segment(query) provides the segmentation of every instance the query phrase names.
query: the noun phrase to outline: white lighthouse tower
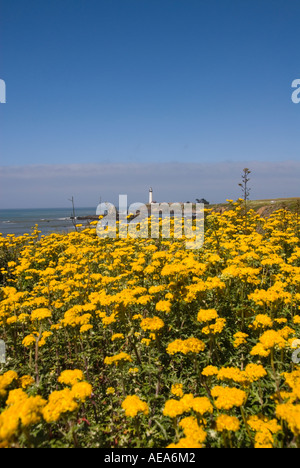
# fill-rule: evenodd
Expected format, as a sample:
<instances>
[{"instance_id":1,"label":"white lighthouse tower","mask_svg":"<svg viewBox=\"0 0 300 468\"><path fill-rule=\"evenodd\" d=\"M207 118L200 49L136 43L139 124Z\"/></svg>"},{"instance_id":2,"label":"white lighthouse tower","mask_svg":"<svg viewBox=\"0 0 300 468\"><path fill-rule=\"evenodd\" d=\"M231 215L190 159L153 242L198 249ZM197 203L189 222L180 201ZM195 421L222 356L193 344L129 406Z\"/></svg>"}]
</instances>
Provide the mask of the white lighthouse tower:
<instances>
[{"instance_id":1,"label":"white lighthouse tower","mask_svg":"<svg viewBox=\"0 0 300 468\"><path fill-rule=\"evenodd\" d=\"M153 202L153 191L152 187L150 187L149 192L149 204L152 204Z\"/></svg>"}]
</instances>

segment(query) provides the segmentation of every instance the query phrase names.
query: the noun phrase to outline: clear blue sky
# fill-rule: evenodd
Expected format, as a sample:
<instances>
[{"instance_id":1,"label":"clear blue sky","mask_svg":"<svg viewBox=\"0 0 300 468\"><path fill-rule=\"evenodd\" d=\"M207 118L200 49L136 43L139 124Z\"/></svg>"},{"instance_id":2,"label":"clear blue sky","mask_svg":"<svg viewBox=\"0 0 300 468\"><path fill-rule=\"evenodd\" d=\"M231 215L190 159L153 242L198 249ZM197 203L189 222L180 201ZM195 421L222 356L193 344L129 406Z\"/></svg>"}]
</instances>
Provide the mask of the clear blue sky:
<instances>
[{"instance_id":1,"label":"clear blue sky","mask_svg":"<svg viewBox=\"0 0 300 468\"><path fill-rule=\"evenodd\" d=\"M292 0L12 0L0 0L0 78L5 80L7 87L7 104L0 104L0 166L94 164L195 163L200 164L235 163L251 161L277 163L300 160L300 106L291 102L292 81L300 77L300 2Z\"/></svg>"}]
</instances>

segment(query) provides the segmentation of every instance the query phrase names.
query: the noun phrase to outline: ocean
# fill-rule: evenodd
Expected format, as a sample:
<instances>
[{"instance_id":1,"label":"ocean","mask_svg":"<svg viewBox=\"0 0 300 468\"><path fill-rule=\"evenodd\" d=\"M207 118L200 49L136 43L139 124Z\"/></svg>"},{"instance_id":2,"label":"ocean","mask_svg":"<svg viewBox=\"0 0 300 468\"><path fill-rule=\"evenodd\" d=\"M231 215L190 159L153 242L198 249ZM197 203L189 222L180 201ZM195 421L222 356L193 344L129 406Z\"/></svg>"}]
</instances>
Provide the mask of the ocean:
<instances>
[{"instance_id":1,"label":"ocean","mask_svg":"<svg viewBox=\"0 0 300 468\"><path fill-rule=\"evenodd\" d=\"M72 214L72 208L57 208L35 209L0 209L0 232L3 236L7 236L7 234L14 234L18 236L31 232L32 229L36 224L43 235L47 235L53 233L69 232L74 230L73 222L71 218ZM76 218L85 216L96 215L96 207L89 207L87 208L75 208L75 214ZM85 221L77 221L77 223L85 223Z\"/></svg>"}]
</instances>

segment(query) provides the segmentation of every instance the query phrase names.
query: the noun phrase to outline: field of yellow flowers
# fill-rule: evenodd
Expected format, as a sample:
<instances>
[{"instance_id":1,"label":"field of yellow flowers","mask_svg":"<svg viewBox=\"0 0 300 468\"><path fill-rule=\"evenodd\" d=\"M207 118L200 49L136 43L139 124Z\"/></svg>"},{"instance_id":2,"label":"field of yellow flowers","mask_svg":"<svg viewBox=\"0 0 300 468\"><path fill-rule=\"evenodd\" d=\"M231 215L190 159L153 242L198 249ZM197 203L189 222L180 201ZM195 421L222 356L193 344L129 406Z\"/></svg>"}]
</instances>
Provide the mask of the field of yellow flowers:
<instances>
[{"instance_id":1,"label":"field of yellow flowers","mask_svg":"<svg viewBox=\"0 0 300 468\"><path fill-rule=\"evenodd\" d=\"M239 200L222 214L206 209L204 245L201 249L187 250L183 239L99 239L93 226L69 233L41 236L36 226L31 235L0 237L0 338L6 343L6 362L0 365L0 447L49 448L59 447L146 448L289 448L300 447L300 367L297 349L300 345L300 220L297 214L281 208L265 220L253 211L244 212Z\"/></svg>"}]
</instances>

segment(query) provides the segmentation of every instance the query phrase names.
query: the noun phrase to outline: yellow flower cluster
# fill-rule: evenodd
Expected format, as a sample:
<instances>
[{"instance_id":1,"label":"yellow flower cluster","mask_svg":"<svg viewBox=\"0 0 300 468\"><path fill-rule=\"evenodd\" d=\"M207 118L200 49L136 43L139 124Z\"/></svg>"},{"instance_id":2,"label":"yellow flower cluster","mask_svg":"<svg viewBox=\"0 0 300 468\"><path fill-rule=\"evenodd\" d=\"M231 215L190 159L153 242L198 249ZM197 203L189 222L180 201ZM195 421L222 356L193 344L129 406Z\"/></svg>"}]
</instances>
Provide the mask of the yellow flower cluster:
<instances>
[{"instance_id":1,"label":"yellow flower cluster","mask_svg":"<svg viewBox=\"0 0 300 468\"><path fill-rule=\"evenodd\" d=\"M0 373L0 443L6 446L54 445L101 444L108 446L169 446L178 448L238 446L259 447L300 446L300 380L297 362L300 334L300 223L297 214L283 208L265 218L250 209L246 211L244 201L238 200L219 212L212 209L205 209L205 240L203 248L186 249L186 238L164 238L161 231L158 238L145 239L137 237L98 238L94 224L69 233L41 236L36 226L31 235L0 237L0 339L5 341L7 361ZM16 428L16 412L22 415Z\"/></svg>"},{"instance_id":2,"label":"yellow flower cluster","mask_svg":"<svg viewBox=\"0 0 300 468\"><path fill-rule=\"evenodd\" d=\"M205 346L204 342L196 338L192 337L184 340L180 339L177 339L170 343L167 348L167 353L171 355L178 353L186 354L191 353L198 353L205 350Z\"/></svg>"},{"instance_id":3,"label":"yellow flower cluster","mask_svg":"<svg viewBox=\"0 0 300 468\"><path fill-rule=\"evenodd\" d=\"M42 411L43 417L47 423L56 422L59 420L62 415L76 411L80 408L80 404L86 401L87 398L91 397L92 391L92 387L88 382L83 381L84 375L80 370L77 369L73 370L67 370L62 372L58 378L58 382L70 386L71 388L67 387L61 390L55 390L50 394L46 405Z\"/></svg>"},{"instance_id":4,"label":"yellow flower cluster","mask_svg":"<svg viewBox=\"0 0 300 468\"><path fill-rule=\"evenodd\" d=\"M258 314L255 318L252 325L255 329L262 328L262 329L266 328L270 328L273 326L273 322L271 318L267 315L265 314Z\"/></svg>"},{"instance_id":5,"label":"yellow flower cluster","mask_svg":"<svg viewBox=\"0 0 300 468\"><path fill-rule=\"evenodd\" d=\"M50 310L45 308L42 308L32 311L30 318L32 322L36 320L39 321L41 321L48 318L51 318L52 314Z\"/></svg>"},{"instance_id":6,"label":"yellow flower cluster","mask_svg":"<svg viewBox=\"0 0 300 468\"><path fill-rule=\"evenodd\" d=\"M0 415L0 447L8 447L11 441L16 437L17 437L20 430L20 425L22 429L38 423L41 420L42 412L46 402L41 396L33 396L29 397L21 388L19 389L11 390L6 401L6 407Z\"/></svg>"},{"instance_id":7,"label":"yellow flower cluster","mask_svg":"<svg viewBox=\"0 0 300 468\"><path fill-rule=\"evenodd\" d=\"M244 386L257 381L267 375L267 372L261 364L249 363L242 372L239 368L231 367L224 367L217 371L216 375L217 379L222 381L227 380L231 380L236 383L240 384Z\"/></svg>"},{"instance_id":8,"label":"yellow flower cluster","mask_svg":"<svg viewBox=\"0 0 300 468\"><path fill-rule=\"evenodd\" d=\"M134 418L136 416L140 413L145 414L143 415L148 415L149 411L149 409L147 403L143 401L136 395L128 395L122 403L122 407L125 411L125 415L128 417Z\"/></svg>"},{"instance_id":9,"label":"yellow flower cluster","mask_svg":"<svg viewBox=\"0 0 300 468\"><path fill-rule=\"evenodd\" d=\"M261 416L255 415L250 417L247 422L247 423L252 430L255 431L255 448L273 448L274 442L274 434L278 433L281 429L281 427L278 423L276 419L269 420L268 418Z\"/></svg>"},{"instance_id":10,"label":"yellow flower cluster","mask_svg":"<svg viewBox=\"0 0 300 468\"><path fill-rule=\"evenodd\" d=\"M157 331L164 327L164 323L163 320L156 316L152 317L148 317L144 319L142 319L140 324L141 328L145 331L149 330L153 331Z\"/></svg>"},{"instance_id":11,"label":"yellow flower cluster","mask_svg":"<svg viewBox=\"0 0 300 468\"><path fill-rule=\"evenodd\" d=\"M57 421L63 413L72 412L78 409L78 404L73 395L71 390L69 388L65 388L65 389L57 391L52 392L49 397L48 402L43 411L43 417L48 423Z\"/></svg>"},{"instance_id":12,"label":"yellow flower cluster","mask_svg":"<svg viewBox=\"0 0 300 468\"><path fill-rule=\"evenodd\" d=\"M171 399L167 400L164 407L163 412L164 415L169 417L174 418L186 412L193 410L199 415L202 416L206 413L213 413L213 407L210 401L207 397L195 397L191 394L184 394L179 400Z\"/></svg>"},{"instance_id":13,"label":"yellow flower cluster","mask_svg":"<svg viewBox=\"0 0 300 468\"><path fill-rule=\"evenodd\" d=\"M272 330L266 330L261 336L258 343L253 347L250 353L252 355L258 355L263 357L268 356L273 348L284 349L286 345L286 341L278 331Z\"/></svg>"},{"instance_id":14,"label":"yellow flower cluster","mask_svg":"<svg viewBox=\"0 0 300 468\"><path fill-rule=\"evenodd\" d=\"M128 362L132 362L132 360L131 356L124 352L121 352L116 355L109 357L107 356L104 360L104 364L111 365L115 363L117 365L120 363Z\"/></svg>"},{"instance_id":15,"label":"yellow flower cluster","mask_svg":"<svg viewBox=\"0 0 300 468\"><path fill-rule=\"evenodd\" d=\"M0 414L0 448L15 446L14 443L22 432L42 421L49 423L58 421L62 414L75 411L79 409L81 403L91 396L92 388L88 382L82 381L77 381L83 379L83 372L76 370L66 370L59 376L58 381L62 383L66 383L72 387L61 390L52 392L47 400L38 395L34 396L28 395L24 390L31 386L35 383L33 378L29 375L25 375L19 378L15 372L9 371L0 376L0 382L2 390L0 397L5 397L5 406L3 410ZM18 387L10 390L9 391L8 387L13 383Z\"/></svg>"},{"instance_id":16,"label":"yellow flower cluster","mask_svg":"<svg viewBox=\"0 0 300 468\"><path fill-rule=\"evenodd\" d=\"M200 309L197 316L197 320L200 322L209 322L217 318L218 316L218 314L216 310L214 309Z\"/></svg>"},{"instance_id":17,"label":"yellow flower cluster","mask_svg":"<svg viewBox=\"0 0 300 468\"><path fill-rule=\"evenodd\" d=\"M179 425L183 430L185 437L180 438L177 444L171 444L166 448L202 448L207 436L207 434L203 428L198 425L197 419L193 416L189 416L184 418L180 421Z\"/></svg>"},{"instance_id":18,"label":"yellow flower cluster","mask_svg":"<svg viewBox=\"0 0 300 468\"><path fill-rule=\"evenodd\" d=\"M237 417L224 414L217 416L216 423L216 429L218 432L222 432L227 431L234 432L238 431L240 427L240 423Z\"/></svg>"},{"instance_id":19,"label":"yellow flower cluster","mask_svg":"<svg viewBox=\"0 0 300 468\"><path fill-rule=\"evenodd\" d=\"M256 304L262 306L266 305L269 306L277 302L281 302L285 304L290 304L292 296L289 292L285 291L283 286L280 282L276 282L275 284L266 290L258 289L253 293L249 295L249 299L253 300Z\"/></svg>"},{"instance_id":20,"label":"yellow flower cluster","mask_svg":"<svg viewBox=\"0 0 300 468\"><path fill-rule=\"evenodd\" d=\"M71 386L78 382L83 380L84 376L82 371L78 369L74 369L76 370L66 370L62 372L58 378L58 382L67 385L71 385Z\"/></svg>"},{"instance_id":21,"label":"yellow flower cluster","mask_svg":"<svg viewBox=\"0 0 300 468\"><path fill-rule=\"evenodd\" d=\"M238 407L243 406L246 401L246 394L243 390L233 387L214 386L211 391L211 395L215 400L215 406L219 409L229 410L234 407Z\"/></svg>"},{"instance_id":22,"label":"yellow flower cluster","mask_svg":"<svg viewBox=\"0 0 300 468\"><path fill-rule=\"evenodd\" d=\"M233 335L234 341L234 347L237 348L245 344L246 344L248 336L250 336L247 334L242 332L238 332Z\"/></svg>"},{"instance_id":23,"label":"yellow flower cluster","mask_svg":"<svg viewBox=\"0 0 300 468\"><path fill-rule=\"evenodd\" d=\"M197 316L197 320L202 323L203 322L205 322L210 324L206 325L208 326L203 327L201 331L206 335L213 334L218 334L222 332L224 328L226 323L226 319L224 318L220 318L216 310L214 309L200 309ZM213 321L215 322L213 323L209 323Z\"/></svg>"},{"instance_id":24,"label":"yellow flower cluster","mask_svg":"<svg viewBox=\"0 0 300 468\"><path fill-rule=\"evenodd\" d=\"M176 396L181 397L182 397L184 393L183 392L183 384L179 383L175 384L173 384L171 388L171 393Z\"/></svg>"},{"instance_id":25,"label":"yellow flower cluster","mask_svg":"<svg viewBox=\"0 0 300 468\"><path fill-rule=\"evenodd\" d=\"M8 371L2 375L0 375L0 397L4 397L5 396L7 392L7 388L12 384L12 382L18 379L18 375L16 372L12 371Z\"/></svg>"},{"instance_id":26,"label":"yellow flower cluster","mask_svg":"<svg viewBox=\"0 0 300 468\"><path fill-rule=\"evenodd\" d=\"M299 402L300 396L300 367L299 367L290 373L283 373L283 377L285 378L285 384L289 391L282 391L280 395L283 401L277 404L276 411L276 416L281 420L286 423L292 432L298 438L300 434L300 406Z\"/></svg>"},{"instance_id":27,"label":"yellow flower cluster","mask_svg":"<svg viewBox=\"0 0 300 468\"><path fill-rule=\"evenodd\" d=\"M156 311L161 312L169 313L171 310L171 302L166 300L160 300L156 305Z\"/></svg>"},{"instance_id":28,"label":"yellow flower cluster","mask_svg":"<svg viewBox=\"0 0 300 468\"><path fill-rule=\"evenodd\" d=\"M124 339L124 334L122 333L115 333L111 338L111 340L112 342L116 340Z\"/></svg>"}]
</instances>

